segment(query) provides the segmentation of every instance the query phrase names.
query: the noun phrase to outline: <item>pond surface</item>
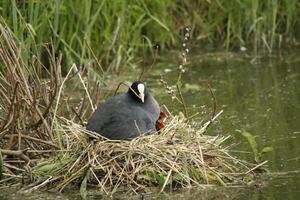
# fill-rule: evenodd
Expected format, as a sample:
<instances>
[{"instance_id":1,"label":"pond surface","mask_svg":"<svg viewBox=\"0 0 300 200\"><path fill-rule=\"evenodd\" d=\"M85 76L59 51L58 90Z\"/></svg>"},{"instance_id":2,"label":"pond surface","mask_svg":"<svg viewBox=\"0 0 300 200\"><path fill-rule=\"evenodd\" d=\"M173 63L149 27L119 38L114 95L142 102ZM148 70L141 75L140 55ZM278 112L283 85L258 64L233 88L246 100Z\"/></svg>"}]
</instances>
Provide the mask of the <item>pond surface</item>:
<instances>
[{"instance_id":1,"label":"pond surface","mask_svg":"<svg viewBox=\"0 0 300 200\"><path fill-rule=\"evenodd\" d=\"M208 88L208 83L213 91L216 98L218 110L224 109L224 112L215 126L218 127L208 133L213 134L231 135L239 144L233 149L251 152L250 147L245 139L241 135L241 131L245 130L256 136L256 139L260 149L266 146L272 146L274 151L264 156L263 159L269 160L268 167L272 174L272 178L266 182L266 186L259 188L246 190L240 193L239 199L299 199L300 193L300 61L300 50L288 50L283 53L255 56L244 53L199 53L195 56L191 56L190 62L183 77L183 93L187 105L193 105L188 108L190 116L199 111L199 120L203 114L207 114L207 107L212 107L212 98ZM168 70L164 70L168 72L165 76L168 81L172 82L173 77L177 77L177 72ZM253 158L253 153L238 155L248 160ZM160 100L170 107L173 105L165 97ZM171 64L165 67L171 69ZM178 106L171 109L175 111Z\"/></svg>"},{"instance_id":2,"label":"pond surface","mask_svg":"<svg viewBox=\"0 0 300 200\"><path fill-rule=\"evenodd\" d=\"M268 167L272 175L261 187L238 188L218 188L185 190L180 192L162 194L158 196L154 195L149 195L142 197L135 196L130 199L242 199L299 199L300 193L300 73L300 51L295 49L268 55L252 55L245 52L241 53L203 52L194 50L194 54L188 57L188 64L182 78L183 85L182 90L188 109L189 116L195 115L194 120L199 121L208 116L212 109L212 97L208 88L209 83L217 102L217 110L225 110L208 134L215 134L230 135L236 143L234 154L250 161L254 159L247 141L241 135L241 131L246 130L255 136L260 150L267 145L273 147L274 151L265 155L263 159L269 160ZM160 75L163 74L164 79L171 85L176 83L179 53L170 53L159 60L151 79L148 83L159 102L165 104L175 115L183 108L171 100L159 83ZM79 194L65 193L59 195L46 193L24 194L16 194L9 192L1 192L0 200L17 199L80 199ZM91 199L100 199L104 196L91 192L87 198ZM116 199L124 199L123 195Z\"/></svg>"}]
</instances>

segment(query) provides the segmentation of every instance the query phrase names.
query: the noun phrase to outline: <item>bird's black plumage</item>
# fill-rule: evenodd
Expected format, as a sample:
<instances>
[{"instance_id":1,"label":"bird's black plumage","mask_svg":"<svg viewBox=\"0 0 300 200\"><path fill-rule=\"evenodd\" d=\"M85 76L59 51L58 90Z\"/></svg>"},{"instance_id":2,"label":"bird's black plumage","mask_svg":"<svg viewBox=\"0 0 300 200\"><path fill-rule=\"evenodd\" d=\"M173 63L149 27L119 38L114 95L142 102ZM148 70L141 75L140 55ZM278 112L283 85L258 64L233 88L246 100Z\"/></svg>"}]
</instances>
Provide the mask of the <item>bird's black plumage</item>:
<instances>
[{"instance_id":1,"label":"bird's black plumage","mask_svg":"<svg viewBox=\"0 0 300 200\"><path fill-rule=\"evenodd\" d=\"M139 81L135 81L129 89L127 93L115 96L108 100L104 103L94 112L92 116L89 120L87 126L86 125L87 130L93 131L98 133L109 139L115 140L119 140L130 139L138 136L141 134L148 134L156 131L156 122L159 118L160 110L158 103L150 93L143 83ZM143 103L140 94L139 87L143 89L144 92Z\"/></svg>"}]
</instances>

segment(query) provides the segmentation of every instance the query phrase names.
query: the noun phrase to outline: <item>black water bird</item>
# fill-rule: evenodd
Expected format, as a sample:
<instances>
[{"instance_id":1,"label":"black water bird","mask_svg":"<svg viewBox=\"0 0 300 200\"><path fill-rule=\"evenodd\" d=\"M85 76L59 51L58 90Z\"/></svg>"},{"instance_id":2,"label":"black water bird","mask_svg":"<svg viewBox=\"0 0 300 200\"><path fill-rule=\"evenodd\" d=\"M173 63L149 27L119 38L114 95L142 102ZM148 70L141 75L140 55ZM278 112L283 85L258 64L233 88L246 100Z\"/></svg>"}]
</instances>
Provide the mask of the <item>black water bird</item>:
<instances>
[{"instance_id":1,"label":"black water bird","mask_svg":"<svg viewBox=\"0 0 300 200\"><path fill-rule=\"evenodd\" d=\"M120 140L131 139L136 137L142 134L146 135L155 132L157 128L156 124L159 118L160 114L160 108L158 103L150 93L144 83L140 81L135 81L128 90L128 92L123 94L118 95L111 98L101 105L97 109L89 120L86 129L92 131L96 132L109 139L114 140Z\"/></svg>"}]
</instances>

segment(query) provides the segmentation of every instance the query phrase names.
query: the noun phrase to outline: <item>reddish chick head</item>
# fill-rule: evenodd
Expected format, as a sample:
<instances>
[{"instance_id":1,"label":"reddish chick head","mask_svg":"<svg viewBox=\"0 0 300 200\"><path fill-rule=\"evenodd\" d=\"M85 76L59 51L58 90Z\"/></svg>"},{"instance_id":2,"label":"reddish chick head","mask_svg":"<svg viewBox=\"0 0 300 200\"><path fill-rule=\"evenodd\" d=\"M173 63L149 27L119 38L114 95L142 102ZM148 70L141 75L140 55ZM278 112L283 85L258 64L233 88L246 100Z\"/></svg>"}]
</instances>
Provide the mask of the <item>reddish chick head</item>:
<instances>
[{"instance_id":1,"label":"reddish chick head","mask_svg":"<svg viewBox=\"0 0 300 200\"><path fill-rule=\"evenodd\" d=\"M166 112L162 111L161 110L158 120L156 122L156 127L157 131L158 131L164 128L165 127L165 123L167 116Z\"/></svg>"}]
</instances>

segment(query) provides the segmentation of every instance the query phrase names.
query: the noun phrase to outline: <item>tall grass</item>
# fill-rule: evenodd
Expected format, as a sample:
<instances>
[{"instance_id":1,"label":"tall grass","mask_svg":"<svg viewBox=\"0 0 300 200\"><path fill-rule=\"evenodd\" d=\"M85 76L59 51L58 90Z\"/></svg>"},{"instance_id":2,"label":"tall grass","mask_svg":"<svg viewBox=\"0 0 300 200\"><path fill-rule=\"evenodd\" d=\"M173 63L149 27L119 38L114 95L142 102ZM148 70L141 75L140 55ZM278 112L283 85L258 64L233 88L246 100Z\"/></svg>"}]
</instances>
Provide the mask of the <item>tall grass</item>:
<instances>
[{"instance_id":1,"label":"tall grass","mask_svg":"<svg viewBox=\"0 0 300 200\"><path fill-rule=\"evenodd\" d=\"M223 47L229 50L236 47L245 46L256 51L263 49L270 51L275 48L280 47L282 43L295 44L299 39L299 32L297 28L300 24L300 4L298 0L281 1L277 0L267 0L263 1L253 0L247 0L241 1L233 0L200 1L188 0L184 1L160 0L111 0L74 0L70 1L56 0L43 1L29 0L24 1L8 0L0 0L0 14L13 31L17 39L29 52L23 52L23 57L29 59L29 54L38 52L42 58L45 54L42 47L45 43L52 43L57 54L62 53L67 67L73 62L89 66L93 52L105 68L116 70L133 62L134 58L140 56L143 44L150 46L155 43L159 43L163 47L175 47L178 41L177 34L182 27L188 25L192 27L193 37L196 45L200 44Z\"/></svg>"},{"instance_id":2,"label":"tall grass","mask_svg":"<svg viewBox=\"0 0 300 200\"><path fill-rule=\"evenodd\" d=\"M214 1L184 1L183 5L187 13L190 18L190 22L193 26L195 35L199 38L210 44L217 44L225 46L228 49L237 46L245 45L256 50L260 48L264 48L268 50L275 48L275 45L283 42L281 38L283 38L288 44L295 43L296 40L300 41L297 32L297 27L300 23L300 13L299 11L300 5L299 1L295 0L288 1L272 0L261 1L255 0L246 0L242 1L234 0L218 0Z\"/></svg>"},{"instance_id":3,"label":"tall grass","mask_svg":"<svg viewBox=\"0 0 300 200\"><path fill-rule=\"evenodd\" d=\"M43 1L27 0L29 1L1 0L1 15L9 25L14 33L19 42L34 53L42 50L41 46L46 43L52 43L57 53L62 53L67 60L67 64L74 62L82 64L88 64L91 57L91 49L105 66L111 66L117 69L121 66L123 61L129 63L140 48L144 40L148 41L149 46L153 42L157 42L163 44L173 44L175 40L171 30L175 29L172 24L172 15L167 11L176 5L170 0L162 1L141 1L119 0L114 1L102 0L84 0L65 1L57 0Z\"/></svg>"}]
</instances>

